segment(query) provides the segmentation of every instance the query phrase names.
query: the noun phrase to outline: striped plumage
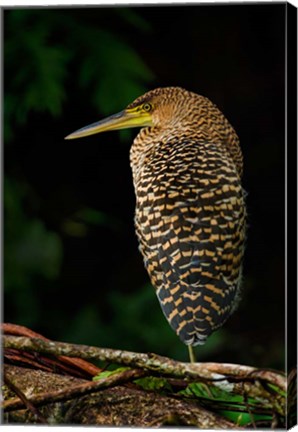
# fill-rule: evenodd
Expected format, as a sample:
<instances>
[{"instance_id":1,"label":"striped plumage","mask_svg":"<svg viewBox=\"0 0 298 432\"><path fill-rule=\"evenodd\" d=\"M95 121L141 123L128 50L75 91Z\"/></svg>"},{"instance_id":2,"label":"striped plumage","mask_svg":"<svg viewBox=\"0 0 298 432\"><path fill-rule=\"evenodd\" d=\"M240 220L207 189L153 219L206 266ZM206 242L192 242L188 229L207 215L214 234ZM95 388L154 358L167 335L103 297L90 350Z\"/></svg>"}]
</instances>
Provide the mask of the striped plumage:
<instances>
[{"instance_id":1,"label":"striped plumage","mask_svg":"<svg viewBox=\"0 0 298 432\"><path fill-rule=\"evenodd\" d=\"M241 268L244 248L245 226L245 212L244 192L241 185L242 157L238 138L233 128L214 104L204 97L177 87L169 87L153 90L138 98L123 111L108 118L83 128L69 135L67 139L77 138L100 132L131 127L143 127L131 147L130 158L136 197L135 223L141 251L148 272L164 313L170 324L184 343L188 345L192 362L193 358L190 346L204 343L209 335L224 323L237 305L241 279Z\"/></svg>"},{"instance_id":2,"label":"striped plumage","mask_svg":"<svg viewBox=\"0 0 298 432\"><path fill-rule=\"evenodd\" d=\"M172 87L153 90L137 99L127 109L150 103L153 126L142 129L135 139L131 149L130 157L136 197L135 225L146 267L166 318L183 342L188 345L203 344L211 333L223 324L235 308L238 302L245 231L245 212L244 193L241 185L242 165L242 156L237 135L232 127L215 105L206 98L180 88Z\"/></svg>"}]
</instances>

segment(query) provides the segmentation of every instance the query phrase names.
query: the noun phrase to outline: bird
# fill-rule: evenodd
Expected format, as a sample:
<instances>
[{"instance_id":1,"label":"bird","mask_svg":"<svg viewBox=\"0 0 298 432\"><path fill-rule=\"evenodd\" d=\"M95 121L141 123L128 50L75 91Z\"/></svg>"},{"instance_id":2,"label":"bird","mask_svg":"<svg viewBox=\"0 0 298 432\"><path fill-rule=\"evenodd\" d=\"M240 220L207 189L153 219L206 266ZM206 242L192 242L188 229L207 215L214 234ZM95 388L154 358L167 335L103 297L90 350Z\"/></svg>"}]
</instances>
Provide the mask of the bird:
<instances>
[{"instance_id":1,"label":"bird","mask_svg":"<svg viewBox=\"0 0 298 432\"><path fill-rule=\"evenodd\" d=\"M246 231L246 215L245 192L242 186L243 158L239 139L233 127L215 104L206 97L179 87L161 87L149 91L132 102L122 111L98 122L93 123L70 134L64 139L75 139L102 132L137 127L141 128L130 149L130 159L136 200L135 215L135 227L144 264L154 288L162 310L169 324L183 343L188 346L190 362L196 361L193 347L204 344L209 336L223 325L238 306L241 295L242 273Z\"/></svg>"}]
</instances>

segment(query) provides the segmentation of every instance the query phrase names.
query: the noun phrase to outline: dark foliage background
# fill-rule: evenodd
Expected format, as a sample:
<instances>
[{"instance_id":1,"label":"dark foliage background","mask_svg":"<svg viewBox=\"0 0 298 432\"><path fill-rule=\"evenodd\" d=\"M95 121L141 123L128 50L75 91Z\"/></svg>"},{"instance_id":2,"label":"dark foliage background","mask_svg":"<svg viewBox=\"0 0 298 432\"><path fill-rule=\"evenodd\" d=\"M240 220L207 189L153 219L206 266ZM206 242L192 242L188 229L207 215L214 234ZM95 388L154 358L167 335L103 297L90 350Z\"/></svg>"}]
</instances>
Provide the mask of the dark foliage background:
<instances>
[{"instance_id":1,"label":"dark foliage background","mask_svg":"<svg viewBox=\"0 0 298 432\"><path fill-rule=\"evenodd\" d=\"M120 110L145 91L160 86L178 85L209 97L224 112L240 136L245 162L244 186L248 194L249 226L244 270L243 299L238 310L225 326L211 337L204 347L197 349L198 360L237 362L266 367L284 368L284 150L284 114L285 4L256 4L252 5L213 5L197 6L15 9L4 12L4 321L26 325L50 338L129 350L152 351L186 361L187 351L166 323L145 272L134 232L134 195L129 162L129 149L136 130L103 134L82 140L64 141L63 137L78 128Z\"/></svg>"}]
</instances>

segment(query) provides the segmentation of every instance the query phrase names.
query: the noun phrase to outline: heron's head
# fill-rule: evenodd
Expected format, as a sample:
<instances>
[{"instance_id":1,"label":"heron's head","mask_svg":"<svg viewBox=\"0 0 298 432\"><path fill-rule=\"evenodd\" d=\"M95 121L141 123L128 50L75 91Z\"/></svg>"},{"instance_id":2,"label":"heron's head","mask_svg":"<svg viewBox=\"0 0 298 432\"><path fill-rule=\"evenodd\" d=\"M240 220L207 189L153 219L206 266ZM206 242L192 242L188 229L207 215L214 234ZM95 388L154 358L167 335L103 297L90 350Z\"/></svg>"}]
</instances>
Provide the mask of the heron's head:
<instances>
[{"instance_id":1,"label":"heron's head","mask_svg":"<svg viewBox=\"0 0 298 432\"><path fill-rule=\"evenodd\" d=\"M70 134L64 139L73 139L87 136L106 131L117 130L135 127L147 127L168 128L172 125L177 127L181 123L188 119L190 112L195 113L194 107L199 106L197 98L206 99L202 97L178 87L167 87L165 88L160 88L150 91L139 97L122 111L98 122L93 123Z\"/></svg>"}]
</instances>

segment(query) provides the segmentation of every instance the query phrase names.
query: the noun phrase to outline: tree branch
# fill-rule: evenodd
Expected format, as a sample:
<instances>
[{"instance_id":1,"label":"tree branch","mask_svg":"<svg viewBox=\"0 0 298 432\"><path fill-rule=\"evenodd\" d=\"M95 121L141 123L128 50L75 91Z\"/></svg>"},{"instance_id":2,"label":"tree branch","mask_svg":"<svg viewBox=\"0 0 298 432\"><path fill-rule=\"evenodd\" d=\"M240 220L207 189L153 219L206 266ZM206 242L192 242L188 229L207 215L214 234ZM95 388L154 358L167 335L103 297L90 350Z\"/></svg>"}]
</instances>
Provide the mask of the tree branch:
<instances>
[{"instance_id":1,"label":"tree branch","mask_svg":"<svg viewBox=\"0 0 298 432\"><path fill-rule=\"evenodd\" d=\"M21 336L25 336L25 337L41 339L45 341L51 341L40 334L35 332L29 328L19 325L8 323L2 323L0 326L4 334L10 335ZM94 376L101 372L99 368L92 364L85 361L80 358L71 358L63 356L57 356L61 363L59 367L62 367L62 363L69 365L78 369L86 373L90 376ZM63 366L66 368L67 370L67 366Z\"/></svg>"},{"instance_id":2,"label":"tree branch","mask_svg":"<svg viewBox=\"0 0 298 432\"><path fill-rule=\"evenodd\" d=\"M206 425L219 420L207 416L205 407L217 411L225 408L240 413L244 410L251 414L251 418L252 424L257 424L252 415L259 413L279 416L285 418L287 382L286 377L282 373L266 369L258 369L253 367L235 364L203 363L190 364L177 361L151 353L140 353L81 345L49 341L42 338L4 335L3 340L4 352L18 350L21 356L28 353L50 355L66 358L71 357L96 360L128 366L133 369L103 378L96 382L78 382L61 390L60 383L57 388L45 387L43 391L30 397L30 402L37 406L47 405L62 401L81 400L81 396L92 392L92 401L97 394L99 405L107 403L105 392L110 396L116 413L119 407L116 401L123 396L122 407L132 406L125 397L129 392L133 407L138 400L140 389L144 385L142 392L144 403L144 412L148 413L152 403L150 398L163 396L157 391L150 392L150 387L146 390L146 382L150 385L155 382L152 376L162 377L160 382L171 383L174 387L162 402L168 404L175 400L178 408L182 403L180 411L172 410L169 418L165 415L167 411L158 409L158 403L154 405L154 411L159 413L156 419L158 425L165 424L184 424L191 425L194 420L192 416L186 418L187 406L196 400L197 418L194 423L202 425L202 418L208 419ZM3 406L6 412L23 409L24 404L15 398L5 402ZM116 424L113 416L97 418L98 424ZM123 387L118 385L149 375L148 380L136 385L130 383ZM140 407L131 414L134 421L140 422ZM243 399L237 399L239 406L232 403L235 394L241 395ZM185 393L180 393L175 390L176 385L185 389ZM204 395L204 389L210 389L210 397ZM216 393L215 387L225 391ZM231 393L231 401L224 395ZM198 389L203 389L203 393L196 393ZM101 417L105 411L100 410ZM179 411L181 416L175 417ZM124 424L119 421L119 425Z\"/></svg>"},{"instance_id":3,"label":"tree branch","mask_svg":"<svg viewBox=\"0 0 298 432\"><path fill-rule=\"evenodd\" d=\"M19 397L14 400L17 400L24 409L24 407L30 410L34 415L39 423L46 424L48 424L46 420L38 410L32 401L33 400L28 400L28 399L24 393L10 380L6 374L4 374L4 383ZM5 406L5 401L4 404Z\"/></svg>"},{"instance_id":4,"label":"tree branch","mask_svg":"<svg viewBox=\"0 0 298 432\"><path fill-rule=\"evenodd\" d=\"M36 407L58 402L65 401L74 397L78 397L104 389L114 387L120 384L145 376L145 371L133 369L116 373L106 378L103 378L98 381L92 381L70 387L66 389L44 393L40 393L30 397L30 400L26 400ZM7 412L19 409L26 407L25 401L18 398L14 398L3 402L2 408Z\"/></svg>"},{"instance_id":5,"label":"tree branch","mask_svg":"<svg viewBox=\"0 0 298 432\"><path fill-rule=\"evenodd\" d=\"M227 391L234 392L241 394L247 394L254 397L258 396L270 398L270 392L268 389L268 384L276 386L283 392L286 392L287 386L287 379L281 373L269 370L264 370L242 365L230 364L208 363L197 363L193 364L180 362L151 353L138 353L90 346L49 341L35 338L8 336L3 336L3 340L4 348L14 348L26 351L34 351L62 356L75 357L112 362L123 365L146 370L154 373L192 380L197 379L211 381L217 386ZM266 391L260 383L267 385Z\"/></svg>"}]
</instances>

